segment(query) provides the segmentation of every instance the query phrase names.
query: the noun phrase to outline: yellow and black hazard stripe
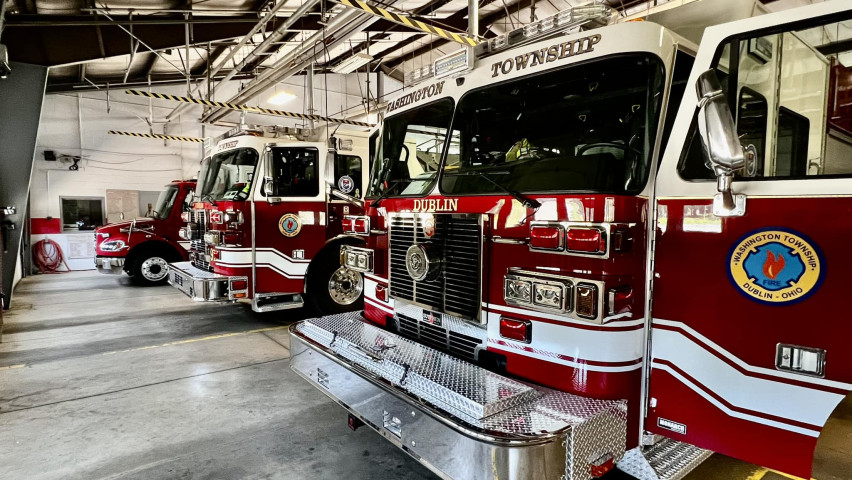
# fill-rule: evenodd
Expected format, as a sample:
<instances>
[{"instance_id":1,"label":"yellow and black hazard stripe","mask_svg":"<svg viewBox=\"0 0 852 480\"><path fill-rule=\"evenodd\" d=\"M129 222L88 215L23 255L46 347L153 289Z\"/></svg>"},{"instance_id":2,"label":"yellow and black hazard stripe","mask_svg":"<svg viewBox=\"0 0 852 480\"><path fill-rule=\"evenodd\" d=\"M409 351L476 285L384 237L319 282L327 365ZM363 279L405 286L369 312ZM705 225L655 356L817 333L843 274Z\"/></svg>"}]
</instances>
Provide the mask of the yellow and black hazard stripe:
<instances>
[{"instance_id":1,"label":"yellow and black hazard stripe","mask_svg":"<svg viewBox=\"0 0 852 480\"><path fill-rule=\"evenodd\" d=\"M364 11L373 15L378 16L399 24L433 35L468 46L476 46L479 42L475 39L463 34L451 32L402 15L397 14L376 6L371 5L361 0L336 0L341 4Z\"/></svg>"},{"instance_id":2,"label":"yellow and black hazard stripe","mask_svg":"<svg viewBox=\"0 0 852 480\"><path fill-rule=\"evenodd\" d=\"M374 125L365 122L327 117L318 115L311 115L252 106L207 100L190 97L177 96L168 94L149 92L129 89L124 92L133 95L201 105L224 108L240 111L308 120L320 121L366 127L373 127Z\"/></svg>"},{"instance_id":3,"label":"yellow and black hazard stripe","mask_svg":"<svg viewBox=\"0 0 852 480\"><path fill-rule=\"evenodd\" d=\"M108 134L128 136L136 137L149 138L169 140L201 143L205 141L203 138L179 136L160 134L141 133L109 130Z\"/></svg>"}]
</instances>

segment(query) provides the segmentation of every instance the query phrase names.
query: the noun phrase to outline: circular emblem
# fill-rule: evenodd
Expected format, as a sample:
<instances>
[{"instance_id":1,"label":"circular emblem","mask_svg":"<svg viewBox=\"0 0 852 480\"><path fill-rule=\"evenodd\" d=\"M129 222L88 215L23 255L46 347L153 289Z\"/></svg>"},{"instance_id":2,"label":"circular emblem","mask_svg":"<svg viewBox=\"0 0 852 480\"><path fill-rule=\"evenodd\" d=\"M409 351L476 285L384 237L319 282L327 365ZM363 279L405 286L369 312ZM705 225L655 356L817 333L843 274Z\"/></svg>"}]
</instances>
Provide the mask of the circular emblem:
<instances>
[{"instance_id":1,"label":"circular emblem","mask_svg":"<svg viewBox=\"0 0 852 480\"><path fill-rule=\"evenodd\" d=\"M803 235L780 228L754 231L745 236L730 250L728 271L731 281L741 293L752 300L767 304L779 305L803 300L817 290L824 276L824 263L821 251Z\"/></svg>"},{"instance_id":2,"label":"circular emblem","mask_svg":"<svg viewBox=\"0 0 852 480\"><path fill-rule=\"evenodd\" d=\"M340 191L347 194L353 191L355 183L353 179L349 175L345 175L340 177L338 181L338 187Z\"/></svg>"},{"instance_id":3,"label":"circular emblem","mask_svg":"<svg viewBox=\"0 0 852 480\"><path fill-rule=\"evenodd\" d=\"M298 216L291 213L280 216L278 224L280 233L287 237L293 237L299 234L302 225Z\"/></svg>"},{"instance_id":4,"label":"circular emblem","mask_svg":"<svg viewBox=\"0 0 852 480\"><path fill-rule=\"evenodd\" d=\"M436 278L440 272L440 259L434 253L433 247L429 244L416 244L409 247L406 253L406 262L405 260L406 269L411 278L417 281L428 280L432 280Z\"/></svg>"},{"instance_id":5,"label":"circular emblem","mask_svg":"<svg viewBox=\"0 0 852 480\"><path fill-rule=\"evenodd\" d=\"M435 221L433 215L426 215L423 221L423 232L425 236L430 238L434 235L435 231Z\"/></svg>"}]
</instances>

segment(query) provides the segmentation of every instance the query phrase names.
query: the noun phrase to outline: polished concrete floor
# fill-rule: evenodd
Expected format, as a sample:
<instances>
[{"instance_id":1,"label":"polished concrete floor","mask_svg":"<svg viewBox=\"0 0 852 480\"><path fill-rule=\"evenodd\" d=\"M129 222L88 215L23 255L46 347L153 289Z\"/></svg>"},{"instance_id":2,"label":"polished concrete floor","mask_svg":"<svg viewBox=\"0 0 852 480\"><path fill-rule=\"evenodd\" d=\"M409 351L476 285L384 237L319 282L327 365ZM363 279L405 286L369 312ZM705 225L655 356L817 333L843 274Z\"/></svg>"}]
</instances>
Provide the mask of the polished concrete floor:
<instances>
[{"instance_id":1,"label":"polished concrete floor","mask_svg":"<svg viewBox=\"0 0 852 480\"><path fill-rule=\"evenodd\" d=\"M11 311L6 314L0 353L0 479L212 478L351 479L433 479L433 474L369 429L348 430L344 411L289 369L287 325L304 314L297 311L259 315L242 305L197 305L171 287L135 287L127 276L108 276L89 271L58 275L27 277L15 292Z\"/></svg>"},{"instance_id":2,"label":"polished concrete floor","mask_svg":"<svg viewBox=\"0 0 852 480\"><path fill-rule=\"evenodd\" d=\"M305 316L300 310L255 315L246 305L215 305L194 303L172 287L138 287L126 276L109 276L90 271L36 276L25 279L15 292L11 311L7 312L0 351L0 479L82 479L265 478L288 479L436 479L430 472L368 428L348 430L344 411L290 370L287 325ZM780 480L784 476L715 454L687 479L692 480ZM614 472L606 480L621 480L628 476Z\"/></svg>"}]
</instances>

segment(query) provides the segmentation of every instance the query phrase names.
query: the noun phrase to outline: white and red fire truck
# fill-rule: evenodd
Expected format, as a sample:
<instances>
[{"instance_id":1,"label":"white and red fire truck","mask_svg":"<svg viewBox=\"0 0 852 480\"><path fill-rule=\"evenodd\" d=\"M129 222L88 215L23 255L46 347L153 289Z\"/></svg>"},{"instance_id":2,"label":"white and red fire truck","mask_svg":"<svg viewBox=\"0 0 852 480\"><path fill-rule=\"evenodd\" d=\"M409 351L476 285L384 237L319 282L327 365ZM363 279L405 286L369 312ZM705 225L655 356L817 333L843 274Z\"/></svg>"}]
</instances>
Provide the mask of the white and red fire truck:
<instances>
[{"instance_id":1,"label":"white and red fire truck","mask_svg":"<svg viewBox=\"0 0 852 480\"><path fill-rule=\"evenodd\" d=\"M320 312L331 313L360 308L363 296L362 274L339 265L340 245L360 243L359 239L341 234L347 216L363 214L363 196L368 176L368 133L334 128L303 129L267 126L241 126L213 141L208 157L202 162L197 191L198 200L184 218L188 222L182 231L182 237L191 241L190 261L170 264L169 283L197 301L250 301L253 309L260 312L301 307L307 298Z\"/></svg>"},{"instance_id":2,"label":"white and red fire truck","mask_svg":"<svg viewBox=\"0 0 852 480\"><path fill-rule=\"evenodd\" d=\"M432 76L388 103L368 189L366 246L344 246L341 261L365 274L365 311L310 319L291 326L291 368L348 410L352 426L364 422L444 479L587 479L617 467L639 478L679 478L714 451L810 479L815 447L835 409L852 389L852 351L848 347L846 275L852 267L846 245L852 235L852 11L849 1L831 1L707 28L697 51L668 29L649 22L616 23L594 28L589 8L570 10L484 43L468 60L463 52L435 61Z\"/></svg>"}]
</instances>

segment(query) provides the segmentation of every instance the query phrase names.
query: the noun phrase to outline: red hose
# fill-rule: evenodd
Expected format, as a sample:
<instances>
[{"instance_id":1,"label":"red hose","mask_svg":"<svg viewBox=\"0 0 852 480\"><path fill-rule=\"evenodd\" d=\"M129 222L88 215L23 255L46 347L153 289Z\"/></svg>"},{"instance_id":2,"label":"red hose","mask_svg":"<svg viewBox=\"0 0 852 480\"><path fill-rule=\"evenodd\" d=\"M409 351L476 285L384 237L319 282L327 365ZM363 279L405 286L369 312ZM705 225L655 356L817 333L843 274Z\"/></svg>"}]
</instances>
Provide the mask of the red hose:
<instances>
[{"instance_id":1,"label":"red hose","mask_svg":"<svg viewBox=\"0 0 852 480\"><path fill-rule=\"evenodd\" d=\"M64 266L66 271L70 271L63 257L61 247L53 240L47 238L33 244L33 260L39 270L43 273L66 273L57 271L61 264Z\"/></svg>"}]
</instances>

